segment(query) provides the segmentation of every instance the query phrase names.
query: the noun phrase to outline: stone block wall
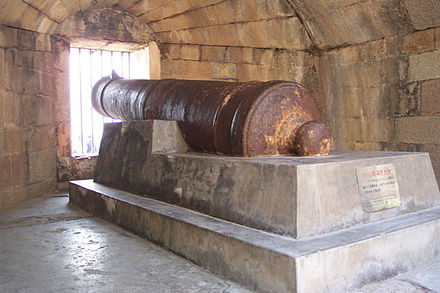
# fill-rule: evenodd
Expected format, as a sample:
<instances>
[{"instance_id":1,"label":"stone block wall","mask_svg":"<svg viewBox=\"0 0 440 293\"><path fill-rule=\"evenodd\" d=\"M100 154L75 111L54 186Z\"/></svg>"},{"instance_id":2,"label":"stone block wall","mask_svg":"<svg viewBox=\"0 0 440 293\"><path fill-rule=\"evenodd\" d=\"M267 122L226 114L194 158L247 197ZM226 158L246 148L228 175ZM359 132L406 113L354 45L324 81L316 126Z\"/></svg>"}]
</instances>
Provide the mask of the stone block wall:
<instances>
[{"instance_id":1,"label":"stone block wall","mask_svg":"<svg viewBox=\"0 0 440 293\"><path fill-rule=\"evenodd\" d=\"M54 55L51 49L50 35L0 25L0 143L0 210L28 198L41 195L56 189L56 179L55 128L53 116L54 110L54 94L53 71Z\"/></svg>"},{"instance_id":2,"label":"stone block wall","mask_svg":"<svg viewBox=\"0 0 440 293\"><path fill-rule=\"evenodd\" d=\"M150 41L156 41L160 50L149 50L162 59L154 65L152 77L231 81L268 80L289 80L301 83L315 95L324 118L331 128L335 139L335 150L404 150L429 152L439 181L440 177L440 94L440 5L434 0L374 0L368 1L346 0L190 0L148 1L130 0L64 1L36 1L31 6L23 2L5 1L0 14L0 46L0 208L30 196L35 192L53 189L57 177L59 182L92 176L94 160L74 160L70 155L70 133L68 71L68 43L62 38L89 41L105 41L109 46L131 41L143 45Z\"/></svg>"},{"instance_id":3,"label":"stone block wall","mask_svg":"<svg viewBox=\"0 0 440 293\"><path fill-rule=\"evenodd\" d=\"M319 103L323 111L324 119L332 130L335 140L335 150L389 150L393 134L393 122L392 111L395 101L399 98L398 85L399 81L398 50L399 39L395 37L324 51L318 59L319 85Z\"/></svg>"},{"instance_id":4,"label":"stone block wall","mask_svg":"<svg viewBox=\"0 0 440 293\"><path fill-rule=\"evenodd\" d=\"M165 53L162 60L162 78L172 78L210 80L237 81L247 81L256 80L260 81L277 80L284 80L295 81L303 84L310 85L311 89L316 89L317 80L313 54L312 52L308 51L281 49L262 48L227 46L191 45L185 44L162 44Z\"/></svg>"},{"instance_id":5,"label":"stone block wall","mask_svg":"<svg viewBox=\"0 0 440 293\"><path fill-rule=\"evenodd\" d=\"M69 55L70 45L69 40L61 37L52 37L52 45L54 57L54 74L55 94L56 98L54 102L55 111L54 114L54 120L56 128L56 150L57 158L56 162L57 170L56 177L58 185L58 189L64 189L68 188L68 181L72 180L81 179L93 178L94 170L96 163L96 157L73 158L71 154L71 145L70 102L70 89L69 85L70 81L69 72Z\"/></svg>"},{"instance_id":6,"label":"stone block wall","mask_svg":"<svg viewBox=\"0 0 440 293\"><path fill-rule=\"evenodd\" d=\"M162 78L174 78L208 80L239 81L250 81L285 80L301 82L313 90L317 88L317 81L311 40L290 3L283 1L240 1L216 1L211 5L168 17L159 17L150 24L160 40L162 48Z\"/></svg>"},{"instance_id":7,"label":"stone block wall","mask_svg":"<svg viewBox=\"0 0 440 293\"><path fill-rule=\"evenodd\" d=\"M395 148L399 149L429 152L438 181L440 178L440 28L430 28L423 30L414 32L403 37L400 44L399 68L399 100L394 111L395 123ZM418 25L423 25L423 21Z\"/></svg>"},{"instance_id":8,"label":"stone block wall","mask_svg":"<svg viewBox=\"0 0 440 293\"><path fill-rule=\"evenodd\" d=\"M57 27L56 32L52 37L54 58L54 79L56 95L54 119L56 124L57 154L57 180L59 189L66 189L70 180L93 178L97 159L96 156L72 157L71 150L70 121L69 58L70 42L75 42L77 46L95 49L112 50L136 50L144 47L151 41L151 32L147 25L130 14L109 8L103 9L99 9L91 11L83 11L73 14Z\"/></svg>"},{"instance_id":9,"label":"stone block wall","mask_svg":"<svg viewBox=\"0 0 440 293\"><path fill-rule=\"evenodd\" d=\"M416 151L429 152L438 181L440 182L440 94L440 28L430 28L399 36L394 36L359 44L324 50L317 59L319 87L318 101L324 114L324 118L332 130L335 138L335 149L341 150Z\"/></svg>"}]
</instances>

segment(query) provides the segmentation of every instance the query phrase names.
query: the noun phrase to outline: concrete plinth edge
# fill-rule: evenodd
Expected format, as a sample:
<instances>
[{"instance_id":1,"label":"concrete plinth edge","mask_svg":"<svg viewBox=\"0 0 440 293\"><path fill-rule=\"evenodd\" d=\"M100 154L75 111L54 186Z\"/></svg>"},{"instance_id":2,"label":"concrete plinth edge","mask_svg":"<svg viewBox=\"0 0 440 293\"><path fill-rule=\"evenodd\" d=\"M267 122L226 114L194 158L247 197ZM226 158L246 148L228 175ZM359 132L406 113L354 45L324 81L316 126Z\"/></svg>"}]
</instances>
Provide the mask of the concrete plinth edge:
<instances>
[{"instance_id":1,"label":"concrete plinth edge","mask_svg":"<svg viewBox=\"0 0 440 293\"><path fill-rule=\"evenodd\" d=\"M304 239L295 239L265 232L222 220L183 208L108 187L89 180L71 181L70 188L70 201L97 216L117 224L174 252L213 272L239 283L253 290L263 292L339 292L360 287L373 280L384 279L417 268L439 256L440 246L440 208L429 209L378 222L370 223L341 231Z\"/></svg>"}]
</instances>

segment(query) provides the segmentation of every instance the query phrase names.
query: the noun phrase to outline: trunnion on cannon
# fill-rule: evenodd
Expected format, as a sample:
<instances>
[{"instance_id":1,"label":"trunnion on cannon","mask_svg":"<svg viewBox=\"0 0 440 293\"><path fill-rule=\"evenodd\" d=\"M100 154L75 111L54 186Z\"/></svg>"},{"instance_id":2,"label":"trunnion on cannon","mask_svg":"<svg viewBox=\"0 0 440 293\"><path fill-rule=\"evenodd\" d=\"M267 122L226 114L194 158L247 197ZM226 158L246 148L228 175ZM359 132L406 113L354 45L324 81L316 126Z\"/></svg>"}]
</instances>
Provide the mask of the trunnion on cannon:
<instances>
[{"instance_id":1,"label":"trunnion on cannon","mask_svg":"<svg viewBox=\"0 0 440 293\"><path fill-rule=\"evenodd\" d=\"M327 155L333 142L328 127L321 122L321 116L312 96L306 89L297 83L284 81L250 82L197 81L187 80L127 80L113 76L103 78L96 83L92 91L92 102L95 109L104 116L124 120L137 120L152 119L177 121L186 142L191 149L196 151L247 157L284 154L291 154L303 156Z\"/></svg>"}]
</instances>

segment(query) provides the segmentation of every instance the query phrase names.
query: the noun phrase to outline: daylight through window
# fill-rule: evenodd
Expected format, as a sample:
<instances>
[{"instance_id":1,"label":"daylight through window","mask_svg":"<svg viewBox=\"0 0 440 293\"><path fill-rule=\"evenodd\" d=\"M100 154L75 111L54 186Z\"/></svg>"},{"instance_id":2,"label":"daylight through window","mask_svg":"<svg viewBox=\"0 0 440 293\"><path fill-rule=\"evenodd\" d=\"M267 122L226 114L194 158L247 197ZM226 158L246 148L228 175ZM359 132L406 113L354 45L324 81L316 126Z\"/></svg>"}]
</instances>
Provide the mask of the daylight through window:
<instances>
[{"instance_id":1,"label":"daylight through window","mask_svg":"<svg viewBox=\"0 0 440 293\"><path fill-rule=\"evenodd\" d=\"M93 109L91 101L91 90L93 86L101 77L110 75L113 69L120 77L131 79L149 79L148 48L133 52L129 52L98 50L70 47L70 96L71 124L72 156L84 156L93 155L98 153L103 129L103 122L114 122L115 120L102 116Z\"/></svg>"}]
</instances>

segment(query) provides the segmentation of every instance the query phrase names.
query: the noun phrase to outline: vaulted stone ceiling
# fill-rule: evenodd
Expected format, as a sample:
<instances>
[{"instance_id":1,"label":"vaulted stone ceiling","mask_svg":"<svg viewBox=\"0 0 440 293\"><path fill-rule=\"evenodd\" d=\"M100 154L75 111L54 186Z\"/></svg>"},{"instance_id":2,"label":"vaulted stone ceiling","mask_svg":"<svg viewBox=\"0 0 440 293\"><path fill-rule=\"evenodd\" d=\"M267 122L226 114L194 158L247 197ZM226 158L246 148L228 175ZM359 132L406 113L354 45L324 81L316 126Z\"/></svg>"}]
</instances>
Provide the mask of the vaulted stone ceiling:
<instances>
[{"instance_id":1,"label":"vaulted stone ceiling","mask_svg":"<svg viewBox=\"0 0 440 293\"><path fill-rule=\"evenodd\" d=\"M360 43L393 35L402 35L414 30L437 26L440 21L440 7L437 0L272 0L101 0L0 0L0 23L12 26L45 33L55 33L57 26L76 13L105 8L111 8L128 13L147 23L156 34L158 42L240 46L282 48L302 50L309 49L314 45L319 48L330 48Z\"/></svg>"}]
</instances>

